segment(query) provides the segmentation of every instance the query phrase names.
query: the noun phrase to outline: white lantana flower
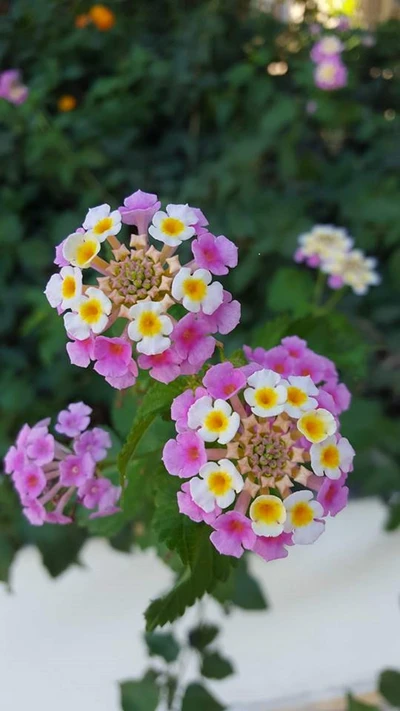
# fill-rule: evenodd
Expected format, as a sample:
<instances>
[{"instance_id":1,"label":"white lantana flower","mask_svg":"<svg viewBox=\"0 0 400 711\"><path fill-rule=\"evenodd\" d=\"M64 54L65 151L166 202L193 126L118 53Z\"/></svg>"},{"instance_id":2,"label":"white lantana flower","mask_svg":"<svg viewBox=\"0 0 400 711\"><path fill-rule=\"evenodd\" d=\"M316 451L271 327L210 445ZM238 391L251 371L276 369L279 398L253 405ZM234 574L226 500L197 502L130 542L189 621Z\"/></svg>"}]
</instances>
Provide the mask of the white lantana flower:
<instances>
[{"instance_id":1,"label":"white lantana flower","mask_svg":"<svg viewBox=\"0 0 400 711\"><path fill-rule=\"evenodd\" d=\"M132 320L128 327L128 334L129 338L137 343L137 348L138 352L148 355L154 355L159 354L168 349L171 344L169 336L173 329L173 324L171 320L165 313L165 306L160 302L143 301L131 307L129 311L129 315Z\"/></svg>"},{"instance_id":2,"label":"white lantana flower","mask_svg":"<svg viewBox=\"0 0 400 711\"><path fill-rule=\"evenodd\" d=\"M73 266L81 268L88 268L100 250L100 243L98 239L89 233L73 233L66 238L62 250L64 258Z\"/></svg>"},{"instance_id":3,"label":"white lantana flower","mask_svg":"<svg viewBox=\"0 0 400 711\"><path fill-rule=\"evenodd\" d=\"M193 477L190 481L190 492L193 499L198 506L205 512L212 512L217 504L221 508L225 508L232 504L235 499L236 494L243 490L244 482L242 477L237 469L229 459L222 459L217 462L210 462L201 467L199 473L199 477Z\"/></svg>"},{"instance_id":4,"label":"white lantana flower","mask_svg":"<svg viewBox=\"0 0 400 711\"><path fill-rule=\"evenodd\" d=\"M166 206L166 211L157 211L153 217L152 224L149 228L149 233L153 238L162 242L172 247L178 247L182 242L191 238L196 233L193 225L197 223L197 218L195 212L187 205L175 205L171 204Z\"/></svg>"},{"instance_id":5,"label":"white lantana flower","mask_svg":"<svg viewBox=\"0 0 400 711\"><path fill-rule=\"evenodd\" d=\"M316 541L324 530L325 524L321 521L316 521L315 519L323 516L323 508L321 504L313 499L313 493L308 490L303 490L289 495L284 501L284 505L287 513L287 517L284 526L284 532L293 532L292 540L296 544L310 544Z\"/></svg>"},{"instance_id":6,"label":"white lantana flower","mask_svg":"<svg viewBox=\"0 0 400 711\"><path fill-rule=\"evenodd\" d=\"M377 260L371 257L366 257L363 251L358 249L354 249L346 254L341 254L333 255L323 263L322 268L324 272L334 275L340 276L344 284L351 287L356 295L364 295L368 290L369 286L380 284L380 277L376 270Z\"/></svg>"},{"instance_id":7,"label":"white lantana flower","mask_svg":"<svg viewBox=\"0 0 400 711\"><path fill-rule=\"evenodd\" d=\"M330 479L335 480L340 478L343 473L348 473L351 469L355 452L347 438L341 437L338 438L334 435L327 438L321 443L313 444L310 449L311 465L314 472L317 476L325 476Z\"/></svg>"},{"instance_id":8,"label":"white lantana flower","mask_svg":"<svg viewBox=\"0 0 400 711\"><path fill-rule=\"evenodd\" d=\"M298 430L305 436L307 440L315 444L322 442L328 437L334 434L337 429L337 424L333 415L327 410L323 408L319 408L315 410L311 410L302 414L297 423Z\"/></svg>"},{"instance_id":9,"label":"white lantana flower","mask_svg":"<svg viewBox=\"0 0 400 711\"><path fill-rule=\"evenodd\" d=\"M348 235L345 229L336 227L331 225L315 225L310 232L300 235L299 242L302 253L307 257L318 256L321 261L325 260L336 254L344 254L352 247L353 241Z\"/></svg>"},{"instance_id":10,"label":"white lantana flower","mask_svg":"<svg viewBox=\"0 0 400 711\"><path fill-rule=\"evenodd\" d=\"M207 269L196 269L192 275L190 268L184 267L178 272L173 281L172 286L172 296L178 301L182 301L184 307L190 312L197 313L201 311L208 315L213 314L223 301L223 286L218 282L212 282L212 275Z\"/></svg>"},{"instance_id":11,"label":"white lantana flower","mask_svg":"<svg viewBox=\"0 0 400 711\"><path fill-rule=\"evenodd\" d=\"M321 39L319 43L320 50L326 55L333 56L340 54L343 49L343 43L334 35L328 35Z\"/></svg>"},{"instance_id":12,"label":"white lantana flower","mask_svg":"<svg viewBox=\"0 0 400 711\"><path fill-rule=\"evenodd\" d=\"M247 380L249 387L244 392L244 397L246 401L250 406L253 414L263 417L275 416L283 412L285 403L287 398L287 390L280 375L269 369L263 369L252 374Z\"/></svg>"},{"instance_id":13,"label":"white lantana flower","mask_svg":"<svg viewBox=\"0 0 400 711\"><path fill-rule=\"evenodd\" d=\"M212 398L208 396L203 396L196 401L190 408L188 412L188 424L190 429L197 430L200 437L206 442L212 442L216 441L220 444L226 444L232 440L238 430L240 423L240 419L239 414L233 411L231 406L224 400L218 399L213 403Z\"/></svg>"},{"instance_id":14,"label":"white lantana flower","mask_svg":"<svg viewBox=\"0 0 400 711\"><path fill-rule=\"evenodd\" d=\"M99 289L94 287L89 287L76 303L73 312L69 312L64 315L64 321L65 327L69 335L78 340L84 340L89 337L91 333L98 334L102 332L106 327L108 322L108 317L112 309L112 303L108 297Z\"/></svg>"},{"instance_id":15,"label":"white lantana flower","mask_svg":"<svg viewBox=\"0 0 400 711\"><path fill-rule=\"evenodd\" d=\"M259 495L252 503L250 507L249 514L252 521L252 528L255 533L260 536L275 537L279 536L284 531L284 524L287 516L285 507L280 498L274 495Z\"/></svg>"},{"instance_id":16,"label":"white lantana flower","mask_svg":"<svg viewBox=\"0 0 400 711\"><path fill-rule=\"evenodd\" d=\"M310 396L318 394L318 389L314 384L310 376L289 376L287 380L282 381L281 384L286 388L287 398L284 404L284 410L290 417L298 418L306 411L314 409L318 406L317 400Z\"/></svg>"},{"instance_id":17,"label":"white lantana flower","mask_svg":"<svg viewBox=\"0 0 400 711\"><path fill-rule=\"evenodd\" d=\"M63 311L70 308L73 309L82 294L82 273L80 269L76 267L66 267L61 268L60 273L52 275L48 283L44 292L51 306L54 308L60 307Z\"/></svg>"},{"instance_id":18,"label":"white lantana flower","mask_svg":"<svg viewBox=\"0 0 400 711\"><path fill-rule=\"evenodd\" d=\"M102 205L89 209L82 227L89 232L87 233L95 237L100 243L104 241L110 236L114 236L120 232L122 226L120 210L111 211L110 205L106 204L102 204Z\"/></svg>"}]
</instances>

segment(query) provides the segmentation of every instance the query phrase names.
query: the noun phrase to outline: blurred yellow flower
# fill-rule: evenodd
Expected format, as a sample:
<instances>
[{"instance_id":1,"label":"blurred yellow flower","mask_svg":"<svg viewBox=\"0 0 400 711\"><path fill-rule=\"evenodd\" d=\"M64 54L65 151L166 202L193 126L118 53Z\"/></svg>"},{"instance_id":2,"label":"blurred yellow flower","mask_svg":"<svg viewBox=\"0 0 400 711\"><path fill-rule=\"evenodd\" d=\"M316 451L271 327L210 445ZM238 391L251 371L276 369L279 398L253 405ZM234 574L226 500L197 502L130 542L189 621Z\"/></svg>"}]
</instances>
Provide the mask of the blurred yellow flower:
<instances>
[{"instance_id":1,"label":"blurred yellow flower","mask_svg":"<svg viewBox=\"0 0 400 711\"><path fill-rule=\"evenodd\" d=\"M96 26L98 30L103 31L107 31L111 29L114 25L116 20L114 13L106 6L101 4L97 4L92 6L89 12L89 15L92 21Z\"/></svg>"},{"instance_id":2,"label":"blurred yellow flower","mask_svg":"<svg viewBox=\"0 0 400 711\"><path fill-rule=\"evenodd\" d=\"M57 105L59 112L68 112L74 110L77 104L76 98L72 95L64 95L59 98Z\"/></svg>"}]
</instances>

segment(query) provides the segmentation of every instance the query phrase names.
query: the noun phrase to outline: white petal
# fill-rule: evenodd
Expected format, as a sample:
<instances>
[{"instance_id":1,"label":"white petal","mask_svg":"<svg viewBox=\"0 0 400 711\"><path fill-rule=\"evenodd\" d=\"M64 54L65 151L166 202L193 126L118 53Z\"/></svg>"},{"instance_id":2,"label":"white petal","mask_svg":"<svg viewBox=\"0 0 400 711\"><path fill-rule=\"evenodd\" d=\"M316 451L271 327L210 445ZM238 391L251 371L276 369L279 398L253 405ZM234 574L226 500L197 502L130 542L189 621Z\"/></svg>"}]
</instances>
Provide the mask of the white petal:
<instances>
[{"instance_id":1,"label":"white petal","mask_svg":"<svg viewBox=\"0 0 400 711\"><path fill-rule=\"evenodd\" d=\"M280 405L276 405L275 407L267 408L263 408L260 406L255 406L251 408L254 414L260 417L268 417L275 416L282 413L284 409L284 404Z\"/></svg>"},{"instance_id":2,"label":"white petal","mask_svg":"<svg viewBox=\"0 0 400 711\"><path fill-rule=\"evenodd\" d=\"M128 328L128 337L133 341L137 342L141 340L143 335L139 332L138 325L137 321L133 321L129 323Z\"/></svg>"},{"instance_id":3,"label":"white petal","mask_svg":"<svg viewBox=\"0 0 400 711\"><path fill-rule=\"evenodd\" d=\"M162 334L167 336L168 335L172 333L173 329L173 324L171 320L168 316L161 316L160 319L162 326Z\"/></svg>"},{"instance_id":4,"label":"white petal","mask_svg":"<svg viewBox=\"0 0 400 711\"><path fill-rule=\"evenodd\" d=\"M201 427L198 431L199 436L206 442L212 442L216 441L218 437L218 433L214 433L204 427ZM218 442L221 443L221 441L219 438Z\"/></svg>"},{"instance_id":5,"label":"white petal","mask_svg":"<svg viewBox=\"0 0 400 711\"><path fill-rule=\"evenodd\" d=\"M232 408L229 403L224 400L220 399L216 399L214 403L214 409L222 411L225 415L229 417L230 416L232 412Z\"/></svg>"},{"instance_id":6,"label":"white petal","mask_svg":"<svg viewBox=\"0 0 400 711\"><path fill-rule=\"evenodd\" d=\"M159 354L163 352L169 348L171 344L171 340L167 338L160 335L157 335L153 337L145 337L136 344L137 351L146 355L155 355Z\"/></svg>"},{"instance_id":7,"label":"white petal","mask_svg":"<svg viewBox=\"0 0 400 711\"><path fill-rule=\"evenodd\" d=\"M204 269L196 269L193 274L193 278L202 280L206 285L210 284L212 280L212 276L210 272L208 270Z\"/></svg>"},{"instance_id":8,"label":"white petal","mask_svg":"<svg viewBox=\"0 0 400 711\"><path fill-rule=\"evenodd\" d=\"M213 511L215 507L215 498L209 490L205 481L196 477L195 477L190 480L190 492L193 499L198 506L203 510L208 513Z\"/></svg>"},{"instance_id":9,"label":"white petal","mask_svg":"<svg viewBox=\"0 0 400 711\"><path fill-rule=\"evenodd\" d=\"M216 469L221 463L222 462L209 462L201 467L199 471L199 476L204 479L208 479L208 478Z\"/></svg>"},{"instance_id":10,"label":"white petal","mask_svg":"<svg viewBox=\"0 0 400 711\"><path fill-rule=\"evenodd\" d=\"M193 313L197 313L200 312L201 306L200 302L196 301L194 301L188 296L184 296L182 302L183 305L186 310Z\"/></svg>"},{"instance_id":11,"label":"white petal","mask_svg":"<svg viewBox=\"0 0 400 711\"><path fill-rule=\"evenodd\" d=\"M83 322L78 314L70 312L64 315L64 324L67 332L74 338L78 340L84 340L90 336L90 329L88 325L84 322Z\"/></svg>"},{"instance_id":12,"label":"white petal","mask_svg":"<svg viewBox=\"0 0 400 711\"><path fill-rule=\"evenodd\" d=\"M102 205L89 209L82 227L86 230L92 229L99 220L109 216L111 211L110 205L106 204L102 204Z\"/></svg>"},{"instance_id":13,"label":"white petal","mask_svg":"<svg viewBox=\"0 0 400 711\"><path fill-rule=\"evenodd\" d=\"M203 396L196 401L189 409L188 414L188 425L190 429L195 429L201 425L205 418L212 408L212 401L211 397L207 396Z\"/></svg>"},{"instance_id":14,"label":"white petal","mask_svg":"<svg viewBox=\"0 0 400 711\"><path fill-rule=\"evenodd\" d=\"M166 212L162 211L157 211L153 217L152 222L152 224L157 228L159 228L163 220L165 220L168 216Z\"/></svg>"},{"instance_id":15,"label":"white petal","mask_svg":"<svg viewBox=\"0 0 400 711\"><path fill-rule=\"evenodd\" d=\"M217 309L223 302L223 289L222 285L218 282L213 282L207 289L206 294L202 301L202 310L206 315L210 315L214 313Z\"/></svg>"},{"instance_id":16,"label":"white petal","mask_svg":"<svg viewBox=\"0 0 400 711\"><path fill-rule=\"evenodd\" d=\"M228 427L226 431L220 435L217 441L221 444L226 444L231 441L236 434L240 425L240 417L238 413L234 412L229 419L229 423Z\"/></svg>"},{"instance_id":17,"label":"white petal","mask_svg":"<svg viewBox=\"0 0 400 711\"><path fill-rule=\"evenodd\" d=\"M221 496L216 496L215 498L217 503L221 508L225 508L231 505L235 499L235 493L232 489L225 494Z\"/></svg>"},{"instance_id":18,"label":"white petal","mask_svg":"<svg viewBox=\"0 0 400 711\"><path fill-rule=\"evenodd\" d=\"M293 534L293 541L295 544L306 545L313 543L317 540L324 531L325 525L323 522L313 521L309 525L295 530Z\"/></svg>"},{"instance_id":19,"label":"white petal","mask_svg":"<svg viewBox=\"0 0 400 711\"><path fill-rule=\"evenodd\" d=\"M277 537L282 533L284 528L282 524L277 524L269 525L264 523L252 521L252 529L257 535L269 537Z\"/></svg>"},{"instance_id":20,"label":"white petal","mask_svg":"<svg viewBox=\"0 0 400 711\"><path fill-rule=\"evenodd\" d=\"M62 284L62 280L60 274L53 274L49 280L47 284L44 292L49 303L53 308L57 307L61 304L62 300L61 289Z\"/></svg>"},{"instance_id":21,"label":"white petal","mask_svg":"<svg viewBox=\"0 0 400 711\"><path fill-rule=\"evenodd\" d=\"M247 403L251 406L255 405L255 389L253 388L246 388L244 391L244 397Z\"/></svg>"},{"instance_id":22,"label":"white petal","mask_svg":"<svg viewBox=\"0 0 400 711\"><path fill-rule=\"evenodd\" d=\"M293 506L299 502L307 501L307 502L313 499L313 493L309 490L302 490L289 495L283 502L287 511L289 511Z\"/></svg>"}]
</instances>

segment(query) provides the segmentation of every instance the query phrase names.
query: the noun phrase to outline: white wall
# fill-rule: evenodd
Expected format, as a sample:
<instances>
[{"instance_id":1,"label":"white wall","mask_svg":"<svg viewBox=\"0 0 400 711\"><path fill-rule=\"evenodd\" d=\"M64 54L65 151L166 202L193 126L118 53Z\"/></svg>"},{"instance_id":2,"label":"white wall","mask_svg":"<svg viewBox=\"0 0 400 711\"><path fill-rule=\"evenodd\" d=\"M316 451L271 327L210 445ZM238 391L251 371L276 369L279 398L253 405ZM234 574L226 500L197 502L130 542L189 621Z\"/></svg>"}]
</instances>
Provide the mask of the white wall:
<instances>
[{"instance_id":1,"label":"white wall","mask_svg":"<svg viewBox=\"0 0 400 711\"><path fill-rule=\"evenodd\" d=\"M273 708L287 697L333 694L347 688L374 688L376 674L385 666L400 666L400 533L386 534L381 530L385 512L378 501L370 500L352 504L335 519L330 520L325 534L314 546L292 549L288 559L267 564L256 558L251 559L253 571L262 581L273 607L268 613L235 612L225 619L216 603L208 602L208 615L223 622L222 648L236 663L238 675L214 685L215 693L239 710ZM143 622L142 613L148 601L168 586L171 574L150 552L131 555L116 553L100 540L92 540L84 549L81 568L76 566L55 581L50 579L33 549L25 549L19 556L12 575L13 595L0 589L0 710L5 711L100 711L119 711L117 680L139 675L146 663L141 636ZM252 706L252 702L264 702L262 706Z\"/></svg>"}]
</instances>

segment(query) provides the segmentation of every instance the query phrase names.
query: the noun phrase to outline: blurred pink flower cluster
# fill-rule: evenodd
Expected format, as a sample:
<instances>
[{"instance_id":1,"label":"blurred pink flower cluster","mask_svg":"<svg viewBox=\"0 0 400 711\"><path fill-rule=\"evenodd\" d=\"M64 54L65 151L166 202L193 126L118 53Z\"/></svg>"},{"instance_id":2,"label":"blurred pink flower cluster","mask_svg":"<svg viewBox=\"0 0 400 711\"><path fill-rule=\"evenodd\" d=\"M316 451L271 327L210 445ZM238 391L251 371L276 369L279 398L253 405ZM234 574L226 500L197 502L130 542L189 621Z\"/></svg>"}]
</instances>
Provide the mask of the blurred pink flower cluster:
<instances>
[{"instance_id":1,"label":"blurred pink flower cluster","mask_svg":"<svg viewBox=\"0 0 400 711\"><path fill-rule=\"evenodd\" d=\"M206 522L213 530L209 539L221 554L240 557L245 549L253 551L268 561L288 556L287 546L314 543L324 530L326 517L335 515L345 507L348 497L347 476L353 467L354 451L348 440L340 435L340 414L349 407L350 394L345 385L339 382L337 371L333 362L309 349L306 342L295 335L283 339L281 345L269 350L243 348L250 364L236 369L229 361L211 367L203 378L202 387L182 393L172 403L171 416L175 423L177 436L166 443L163 452L163 462L170 475L186 479L177 495L179 511L196 522Z\"/></svg>"},{"instance_id":2,"label":"blurred pink flower cluster","mask_svg":"<svg viewBox=\"0 0 400 711\"><path fill-rule=\"evenodd\" d=\"M25 424L20 431L14 444L8 451L4 460L5 473L11 475L15 488L19 495L26 518L34 525L41 525L45 523L68 524L73 521L73 506L79 504L91 511L90 518L110 515L119 510L116 505L120 495L120 488L113 485L109 479L100 475L99 464L107 457L107 451L111 446L110 434L102 428L96 427L89 429L91 408L80 402L71 404L58 414L55 430L62 436L63 441L59 441L49 432L50 418L41 421L32 427Z\"/></svg>"},{"instance_id":3,"label":"blurred pink flower cluster","mask_svg":"<svg viewBox=\"0 0 400 711\"><path fill-rule=\"evenodd\" d=\"M181 204L169 204L163 211L158 196L138 190L127 198L118 210L112 210L107 203L90 209L82 225L57 247L55 262L61 270L50 278L45 291L49 304L62 314L69 341L67 348L71 363L84 368L94 361L94 369L113 387L123 389L133 385L138 374L138 367L148 370L153 378L167 384L182 374L195 374L213 354L216 344L215 334L227 334L235 328L240 319L240 305L215 277L223 276L238 264L237 247L223 235L215 236L207 229L208 221L200 209ZM185 242L190 243L192 256L183 267L176 251ZM98 273L97 286L83 284L83 273L90 269ZM128 246L118 238L125 224L132 230ZM150 240L161 246L158 250Z\"/></svg>"},{"instance_id":4,"label":"blurred pink flower cluster","mask_svg":"<svg viewBox=\"0 0 400 711\"><path fill-rule=\"evenodd\" d=\"M0 97L11 103L18 105L23 103L27 98L29 91L27 87L22 83L20 70L14 69L9 69L11 70L6 70L0 73Z\"/></svg>"},{"instance_id":5,"label":"blurred pink flower cluster","mask_svg":"<svg viewBox=\"0 0 400 711\"><path fill-rule=\"evenodd\" d=\"M347 85L347 69L342 60L342 53L344 46L342 42L337 36L331 34L325 36L317 41L312 48L310 56L315 64L314 75L314 80L317 87L322 90L327 91L331 91L339 89Z\"/></svg>"}]
</instances>

